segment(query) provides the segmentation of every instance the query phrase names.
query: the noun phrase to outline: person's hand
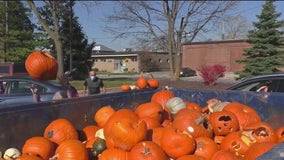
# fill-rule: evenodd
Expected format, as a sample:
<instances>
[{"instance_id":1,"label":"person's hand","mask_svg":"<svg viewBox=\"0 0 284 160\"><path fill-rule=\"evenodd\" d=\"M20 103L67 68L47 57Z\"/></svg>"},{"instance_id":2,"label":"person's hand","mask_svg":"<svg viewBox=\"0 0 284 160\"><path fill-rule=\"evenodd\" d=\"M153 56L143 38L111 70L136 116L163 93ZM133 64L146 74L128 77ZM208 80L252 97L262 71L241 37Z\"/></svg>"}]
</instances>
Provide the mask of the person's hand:
<instances>
[{"instance_id":1,"label":"person's hand","mask_svg":"<svg viewBox=\"0 0 284 160\"><path fill-rule=\"evenodd\" d=\"M33 95L38 94L38 88L34 87L33 85L31 88L30 86L30 89Z\"/></svg>"}]
</instances>

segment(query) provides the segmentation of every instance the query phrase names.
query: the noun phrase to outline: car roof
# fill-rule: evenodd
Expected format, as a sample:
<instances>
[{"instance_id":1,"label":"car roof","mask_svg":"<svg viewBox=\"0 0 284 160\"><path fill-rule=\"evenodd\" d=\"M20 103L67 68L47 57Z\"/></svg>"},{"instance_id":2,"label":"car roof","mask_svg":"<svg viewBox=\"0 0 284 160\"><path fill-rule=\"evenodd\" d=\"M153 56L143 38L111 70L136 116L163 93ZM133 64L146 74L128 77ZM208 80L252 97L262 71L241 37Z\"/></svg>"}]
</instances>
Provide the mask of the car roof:
<instances>
[{"instance_id":1,"label":"car roof","mask_svg":"<svg viewBox=\"0 0 284 160\"><path fill-rule=\"evenodd\" d=\"M264 79L271 78L281 78L282 77L283 79L284 75L284 72L278 72L274 73L270 73L266 74L256 75L256 76L244 79L240 80L242 81L254 79L261 79L266 78Z\"/></svg>"},{"instance_id":2,"label":"car roof","mask_svg":"<svg viewBox=\"0 0 284 160\"><path fill-rule=\"evenodd\" d=\"M34 82L43 84L47 85L51 85L57 87L62 87L62 85L58 83L54 80L42 81L35 79L29 76L3 76L5 77L0 77L0 81L11 80L23 80L32 81Z\"/></svg>"},{"instance_id":3,"label":"car roof","mask_svg":"<svg viewBox=\"0 0 284 160\"><path fill-rule=\"evenodd\" d=\"M284 79L284 72L274 72L276 73L272 73L259 75L252 77L244 79L242 79L233 85L226 89L234 89L235 87L239 87L241 85L257 81L261 80L265 80L280 79Z\"/></svg>"}]
</instances>

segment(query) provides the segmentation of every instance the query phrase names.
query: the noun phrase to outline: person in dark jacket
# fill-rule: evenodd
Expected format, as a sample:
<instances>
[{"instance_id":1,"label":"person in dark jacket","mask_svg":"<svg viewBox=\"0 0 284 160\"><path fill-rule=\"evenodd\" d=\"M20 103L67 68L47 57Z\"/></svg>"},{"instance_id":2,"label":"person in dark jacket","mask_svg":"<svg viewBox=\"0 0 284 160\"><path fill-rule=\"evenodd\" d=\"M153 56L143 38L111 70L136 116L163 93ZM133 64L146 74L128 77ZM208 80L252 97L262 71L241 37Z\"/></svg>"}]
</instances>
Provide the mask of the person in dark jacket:
<instances>
[{"instance_id":1,"label":"person in dark jacket","mask_svg":"<svg viewBox=\"0 0 284 160\"><path fill-rule=\"evenodd\" d=\"M96 76L96 72L94 71L90 71L89 73L89 77L85 79L83 86L84 84L84 95L89 95L100 94L102 90L102 93L106 93L106 88L105 88L102 80Z\"/></svg>"}]
</instances>

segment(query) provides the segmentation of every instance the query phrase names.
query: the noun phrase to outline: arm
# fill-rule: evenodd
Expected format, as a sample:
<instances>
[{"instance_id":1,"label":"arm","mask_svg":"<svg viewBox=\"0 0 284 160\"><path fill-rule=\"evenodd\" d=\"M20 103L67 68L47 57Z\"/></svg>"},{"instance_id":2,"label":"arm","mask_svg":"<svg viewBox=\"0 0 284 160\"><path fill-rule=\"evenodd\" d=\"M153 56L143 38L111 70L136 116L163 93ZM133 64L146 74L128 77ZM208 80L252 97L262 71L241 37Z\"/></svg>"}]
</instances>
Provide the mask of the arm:
<instances>
[{"instance_id":1,"label":"arm","mask_svg":"<svg viewBox=\"0 0 284 160\"><path fill-rule=\"evenodd\" d=\"M87 83L85 79L83 86L83 95L85 96L87 93Z\"/></svg>"}]
</instances>

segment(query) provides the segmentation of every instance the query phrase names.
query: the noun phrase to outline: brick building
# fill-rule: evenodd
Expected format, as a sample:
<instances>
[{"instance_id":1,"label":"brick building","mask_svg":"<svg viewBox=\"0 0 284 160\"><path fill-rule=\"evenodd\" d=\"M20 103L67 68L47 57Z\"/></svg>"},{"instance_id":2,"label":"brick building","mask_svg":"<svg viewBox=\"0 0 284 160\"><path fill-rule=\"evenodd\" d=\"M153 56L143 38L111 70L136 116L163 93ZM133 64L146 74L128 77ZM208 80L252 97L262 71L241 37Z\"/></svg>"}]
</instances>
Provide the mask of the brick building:
<instances>
[{"instance_id":1,"label":"brick building","mask_svg":"<svg viewBox=\"0 0 284 160\"><path fill-rule=\"evenodd\" d=\"M165 52L159 52L139 51L135 51L127 50L119 52L117 52L113 50L102 45L96 45L93 49L91 57L93 62L92 68L94 69L98 69L100 71L104 71L113 73L132 72L136 72L138 73L142 71L144 72L153 71L164 71L169 70L169 66L168 62L169 62L168 54Z\"/></svg>"},{"instance_id":2,"label":"brick building","mask_svg":"<svg viewBox=\"0 0 284 160\"><path fill-rule=\"evenodd\" d=\"M237 59L245 58L242 54L244 48L249 48L253 46L245 41L244 39L241 40L235 40L213 41L201 42L185 43L183 46L182 63L182 67L189 67L195 70L197 70L201 68L201 67L205 65L209 65L220 64L225 66L227 72L233 72L242 70L243 66L243 65L236 62Z\"/></svg>"}]
</instances>

